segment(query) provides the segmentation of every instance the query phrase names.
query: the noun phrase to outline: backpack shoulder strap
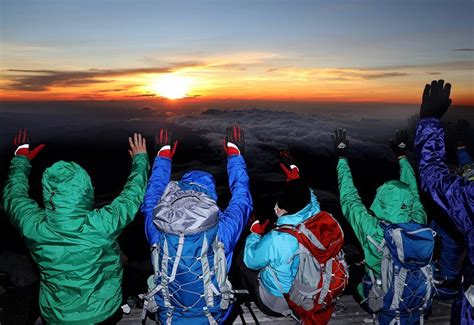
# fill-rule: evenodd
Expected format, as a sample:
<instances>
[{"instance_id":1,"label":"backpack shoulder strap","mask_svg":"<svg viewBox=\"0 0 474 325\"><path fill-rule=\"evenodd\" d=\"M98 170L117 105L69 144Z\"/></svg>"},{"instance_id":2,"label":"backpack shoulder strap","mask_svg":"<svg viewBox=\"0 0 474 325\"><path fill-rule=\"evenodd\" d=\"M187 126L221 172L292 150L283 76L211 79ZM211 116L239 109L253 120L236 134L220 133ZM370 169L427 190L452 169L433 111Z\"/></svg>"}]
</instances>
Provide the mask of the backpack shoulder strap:
<instances>
[{"instance_id":1,"label":"backpack shoulder strap","mask_svg":"<svg viewBox=\"0 0 474 325\"><path fill-rule=\"evenodd\" d=\"M286 233L292 235L298 239L298 231L296 227L297 226L289 225L281 225L279 226L274 228L273 230L280 232Z\"/></svg>"}]
</instances>

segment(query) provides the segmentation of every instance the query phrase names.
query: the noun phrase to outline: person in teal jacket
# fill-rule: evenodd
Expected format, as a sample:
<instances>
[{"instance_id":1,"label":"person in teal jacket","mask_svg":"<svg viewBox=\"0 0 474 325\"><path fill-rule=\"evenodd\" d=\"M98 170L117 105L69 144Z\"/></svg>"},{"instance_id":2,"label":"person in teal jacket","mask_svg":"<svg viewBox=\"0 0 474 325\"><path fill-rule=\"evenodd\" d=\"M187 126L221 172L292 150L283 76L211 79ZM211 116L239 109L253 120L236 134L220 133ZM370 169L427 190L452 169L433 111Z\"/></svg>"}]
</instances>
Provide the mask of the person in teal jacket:
<instances>
[{"instance_id":1,"label":"person in teal jacket","mask_svg":"<svg viewBox=\"0 0 474 325\"><path fill-rule=\"evenodd\" d=\"M400 180L390 180L379 187L372 205L368 208L364 205L354 184L347 157L348 142L345 130L336 130L333 138L336 150L339 157L337 166L338 180L340 195L340 202L343 214L351 226L363 249L365 258L365 269L368 276L380 279L381 273L381 263L383 252L379 248L384 237L383 230L380 225L380 220L384 220L390 223L405 223L413 221L420 224L427 224L426 214L420 200L415 173L405 155L407 136L404 131L397 133L397 140L392 143L392 148L398 158L400 169ZM357 291L361 303L365 302L367 298L362 281L358 286Z\"/></svg>"},{"instance_id":2,"label":"person in teal jacket","mask_svg":"<svg viewBox=\"0 0 474 325\"><path fill-rule=\"evenodd\" d=\"M273 230L263 236L265 229L269 223L268 219L262 224L258 221L254 222L250 229L252 233L246 238L243 260L245 264L240 266L243 273L244 282L254 298L259 308L265 313L271 316L289 315L291 312L282 294L289 292L298 269L299 261L297 254L299 245L297 239L291 235ZM299 171L290 157L290 161L286 159L283 167L288 179L283 192L278 198L274 209L277 217L276 225L296 225L315 215L320 212L320 205L312 191L299 176Z\"/></svg>"},{"instance_id":3,"label":"person in teal jacket","mask_svg":"<svg viewBox=\"0 0 474 325\"><path fill-rule=\"evenodd\" d=\"M122 267L120 259L120 250L117 239L122 231L134 218L144 197L149 167L148 157L146 153L145 139L138 134L129 139L132 161L131 172L123 190L111 203L100 209L94 209L94 190L89 176L85 170L74 162L59 161L44 171L42 180L44 209L28 196L29 187L28 178L31 168L30 162L45 145L41 145L30 151L27 130L21 130L14 139L14 144L17 148L12 159L8 177L3 193L4 207L13 225L20 231L40 272L40 285L39 302L42 318L48 324L91 324L105 322L109 324L115 323L123 316L120 306L122 299Z\"/></svg>"}]
</instances>

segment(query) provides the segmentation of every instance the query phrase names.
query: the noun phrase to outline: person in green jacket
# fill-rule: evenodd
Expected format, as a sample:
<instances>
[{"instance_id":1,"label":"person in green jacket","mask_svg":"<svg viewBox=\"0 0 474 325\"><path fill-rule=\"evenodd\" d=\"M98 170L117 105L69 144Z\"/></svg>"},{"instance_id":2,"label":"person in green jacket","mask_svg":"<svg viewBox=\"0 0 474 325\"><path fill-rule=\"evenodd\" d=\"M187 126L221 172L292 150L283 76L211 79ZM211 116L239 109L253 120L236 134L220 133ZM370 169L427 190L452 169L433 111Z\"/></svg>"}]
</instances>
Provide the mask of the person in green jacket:
<instances>
[{"instance_id":1,"label":"person in green jacket","mask_svg":"<svg viewBox=\"0 0 474 325\"><path fill-rule=\"evenodd\" d=\"M74 162L59 161L44 171L42 179L44 209L28 196L29 185L28 180L31 167L30 162L45 145L41 145L30 151L27 130L20 130L14 139L14 145L18 147L12 160L7 181L3 193L5 209L13 225L17 227L23 237L40 272L40 285L39 304L43 320L48 324L71 324L114 323L120 319L122 314L120 307L121 299L122 266L120 260L120 251L117 239L121 232L134 218L144 197L149 167L148 157L146 153L145 139L139 134L135 134L129 141L132 160L132 170L123 191L108 205L100 209L94 209L94 190L89 176L85 170Z\"/></svg>"},{"instance_id":2,"label":"person in green jacket","mask_svg":"<svg viewBox=\"0 0 474 325\"><path fill-rule=\"evenodd\" d=\"M405 131L397 132L397 137L391 146L398 158L400 169L400 180L391 180L386 182L377 189L376 196L369 210L363 203L354 185L347 157L348 142L345 130L336 130L333 138L336 150L339 157L337 167L340 202L343 214L350 224L363 249L365 257L365 269L367 274L371 274L376 278L380 278L381 272L381 262L383 253L378 248L384 237L383 230L379 225L380 219L392 223L406 223L412 221L421 224L427 224L426 214L420 200L415 173L405 155L407 136ZM356 288L362 303L368 298L363 295L362 283Z\"/></svg>"}]
</instances>

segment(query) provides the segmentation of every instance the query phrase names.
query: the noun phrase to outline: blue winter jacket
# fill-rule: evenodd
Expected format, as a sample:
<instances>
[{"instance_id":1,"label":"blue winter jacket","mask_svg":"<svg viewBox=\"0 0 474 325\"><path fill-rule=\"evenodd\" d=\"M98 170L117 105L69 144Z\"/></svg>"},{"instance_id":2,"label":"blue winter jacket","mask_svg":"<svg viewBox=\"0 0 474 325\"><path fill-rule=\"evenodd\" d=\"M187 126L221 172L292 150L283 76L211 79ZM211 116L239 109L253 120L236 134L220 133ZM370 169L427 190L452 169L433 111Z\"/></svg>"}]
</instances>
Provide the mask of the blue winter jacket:
<instances>
[{"instance_id":1,"label":"blue winter jacket","mask_svg":"<svg viewBox=\"0 0 474 325\"><path fill-rule=\"evenodd\" d=\"M283 293L287 293L290 289L297 272L299 264L299 257L297 256L298 246L298 242L296 238L289 234L273 230L264 236L253 234L249 235L246 240L244 255L244 263L249 269L260 270L260 284L271 294L278 297L284 297L273 276L272 271L276 276L282 287ZM278 218L276 225L296 225L302 222L320 212L320 206L315 195L311 191L311 202L304 208L295 214L282 216Z\"/></svg>"},{"instance_id":2,"label":"blue winter jacket","mask_svg":"<svg viewBox=\"0 0 474 325\"><path fill-rule=\"evenodd\" d=\"M444 131L438 118L424 118L418 122L415 144L419 168L422 189L431 194L433 199L447 214L455 224L460 231L464 234L469 258L472 266L474 263L474 182L465 179L450 172L445 160L445 156Z\"/></svg>"},{"instance_id":3,"label":"blue winter jacket","mask_svg":"<svg viewBox=\"0 0 474 325\"><path fill-rule=\"evenodd\" d=\"M228 158L227 167L230 189L232 197L227 208L219 213L218 236L219 240L224 244L228 270L230 269L232 259L233 251L243 229L247 223L252 210L252 199L249 187L249 178L247 174L246 164L242 156L238 155L234 155ZM167 158L157 156L155 160L141 209L145 216L145 233L150 246L160 241L160 232L155 226L153 222L153 212L163 193L170 180L171 174L171 160ZM203 192L215 200L217 200L214 178L211 174L201 171L192 171L185 174L179 183L181 188L187 188Z\"/></svg>"}]
</instances>

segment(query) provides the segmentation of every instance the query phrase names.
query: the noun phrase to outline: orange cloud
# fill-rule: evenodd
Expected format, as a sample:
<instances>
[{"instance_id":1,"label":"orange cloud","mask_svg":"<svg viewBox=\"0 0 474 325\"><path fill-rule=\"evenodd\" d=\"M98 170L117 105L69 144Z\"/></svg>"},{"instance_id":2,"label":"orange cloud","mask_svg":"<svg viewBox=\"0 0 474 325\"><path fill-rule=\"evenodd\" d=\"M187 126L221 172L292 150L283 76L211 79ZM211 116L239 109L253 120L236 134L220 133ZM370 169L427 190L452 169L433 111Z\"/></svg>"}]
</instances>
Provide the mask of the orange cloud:
<instances>
[{"instance_id":1,"label":"orange cloud","mask_svg":"<svg viewBox=\"0 0 474 325\"><path fill-rule=\"evenodd\" d=\"M376 102L398 102L415 103L419 102L422 86L433 78L442 78L453 83L453 98L456 104L474 105L473 87L470 72L474 66L474 61L458 61L435 64L356 68L310 67L290 65L292 59L278 54L255 51L203 58L184 57L177 63L154 67L122 69L53 70L11 69L3 70L0 82L0 100L54 100L90 98L91 99L113 99L160 98L161 94L157 93L152 86L160 76L171 74L192 80L192 86L187 94L187 98L220 99L228 98L241 99L294 100Z\"/></svg>"}]
</instances>

